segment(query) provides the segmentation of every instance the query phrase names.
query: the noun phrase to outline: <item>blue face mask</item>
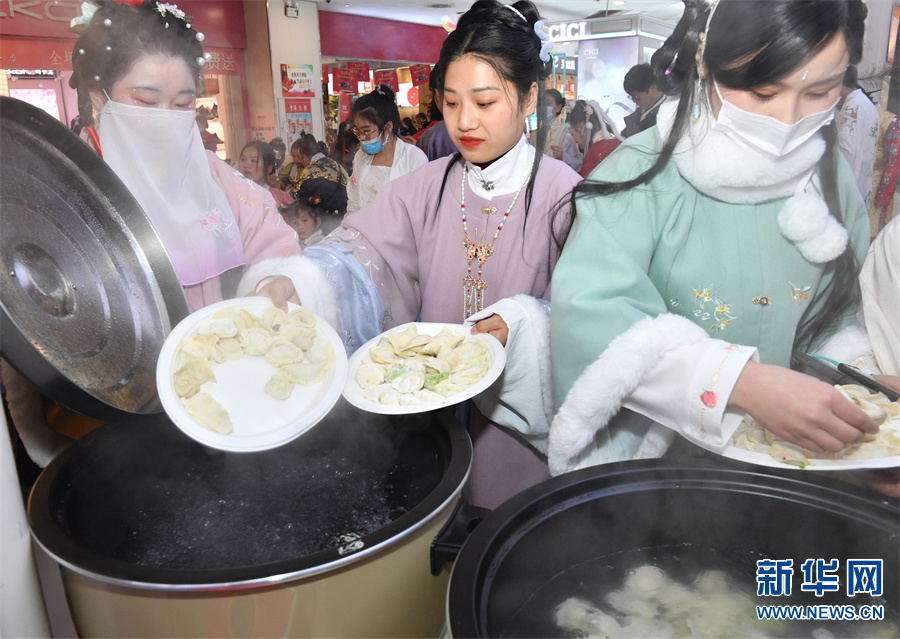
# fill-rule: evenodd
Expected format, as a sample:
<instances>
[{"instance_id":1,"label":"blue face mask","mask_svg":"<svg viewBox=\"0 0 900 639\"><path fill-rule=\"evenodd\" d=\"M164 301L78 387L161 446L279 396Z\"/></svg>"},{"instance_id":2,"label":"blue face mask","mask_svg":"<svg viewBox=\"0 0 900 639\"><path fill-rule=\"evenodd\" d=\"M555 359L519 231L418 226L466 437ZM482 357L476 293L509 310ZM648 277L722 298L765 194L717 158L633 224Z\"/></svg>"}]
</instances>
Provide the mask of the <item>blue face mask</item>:
<instances>
[{"instance_id":1,"label":"blue face mask","mask_svg":"<svg viewBox=\"0 0 900 639\"><path fill-rule=\"evenodd\" d=\"M554 111L554 107L550 106L546 106L546 119L550 120L554 118L555 116Z\"/></svg>"},{"instance_id":2,"label":"blue face mask","mask_svg":"<svg viewBox=\"0 0 900 639\"><path fill-rule=\"evenodd\" d=\"M382 140L382 136L380 135L372 141L361 141L360 145L363 151L368 154L375 155L384 149L386 142Z\"/></svg>"}]
</instances>

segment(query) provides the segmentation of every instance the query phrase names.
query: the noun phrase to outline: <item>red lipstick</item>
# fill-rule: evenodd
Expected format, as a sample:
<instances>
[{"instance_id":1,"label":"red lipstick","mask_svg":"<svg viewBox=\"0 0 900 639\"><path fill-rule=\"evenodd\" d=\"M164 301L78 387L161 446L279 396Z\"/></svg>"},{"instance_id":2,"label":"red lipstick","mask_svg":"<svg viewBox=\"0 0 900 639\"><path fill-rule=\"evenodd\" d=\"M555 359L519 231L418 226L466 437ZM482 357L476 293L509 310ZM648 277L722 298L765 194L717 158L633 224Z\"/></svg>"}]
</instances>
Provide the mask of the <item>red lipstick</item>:
<instances>
[{"instance_id":1,"label":"red lipstick","mask_svg":"<svg viewBox=\"0 0 900 639\"><path fill-rule=\"evenodd\" d=\"M462 145L468 148L472 148L476 147L481 144L484 140L480 138L470 137L460 137L459 140Z\"/></svg>"}]
</instances>

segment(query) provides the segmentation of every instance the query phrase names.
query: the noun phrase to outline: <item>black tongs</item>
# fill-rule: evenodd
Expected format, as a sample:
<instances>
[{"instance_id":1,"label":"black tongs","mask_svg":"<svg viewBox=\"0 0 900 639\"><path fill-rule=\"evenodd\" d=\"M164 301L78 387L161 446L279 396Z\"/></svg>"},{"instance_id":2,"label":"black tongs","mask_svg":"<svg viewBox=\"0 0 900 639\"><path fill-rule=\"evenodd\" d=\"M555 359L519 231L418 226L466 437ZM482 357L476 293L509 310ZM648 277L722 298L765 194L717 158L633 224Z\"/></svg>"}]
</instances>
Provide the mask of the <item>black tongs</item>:
<instances>
[{"instance_id":1,"label":"black tongs","mask_svg":"<svg viewBox=\"0 0 900 639\"><path fill-rule=\"evenodd\" d=\"M881 392L892 402L899 401L900 393L880 383L854 366L838 362L836 367L821 359L796 350L792 352L791 368L829 382L833 384L846 384L852 382L861 385L873 392Z\"/></svg>"}]
</instances>

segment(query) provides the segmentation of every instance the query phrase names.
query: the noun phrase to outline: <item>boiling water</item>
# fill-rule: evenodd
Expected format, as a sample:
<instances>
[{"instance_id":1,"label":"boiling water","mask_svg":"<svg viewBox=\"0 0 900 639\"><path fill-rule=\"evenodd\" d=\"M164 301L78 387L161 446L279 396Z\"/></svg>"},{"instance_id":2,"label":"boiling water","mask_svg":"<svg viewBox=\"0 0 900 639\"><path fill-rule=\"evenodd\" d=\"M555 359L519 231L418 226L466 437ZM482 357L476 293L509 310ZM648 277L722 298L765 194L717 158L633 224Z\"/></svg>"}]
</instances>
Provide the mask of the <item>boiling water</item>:
<instances>
[{"instance_id":1,"label":"boiling water","mask_svg":"<svg viewBox=\"0 0 900 639\"><path fill-rule=\"evenodd\" d=\"M636 550L599 557L571 567L555 576L537 589L509 620L499 633L500 637L569 637L608 636L612 639L614 635L592 635L588 632L564 629L557 624L556 612L559 606L572 598L581 599L615 619L620 624L628 624L629 618L605 601L610 594L622 590L629 575L633 575L639 567L649 565L661 569L668 578L690 588L702 574L715 570L725 572L729 582L729 592L747 599L746 618L735 618L732 634L715 636L791 638L807 637L817 639L878 637L893 638L900 637L897 603L864 595L847 598L844 593L831 593L819 598L810 593L800 591L796 569L792 597L756 597L756 560L767 558L750 550L703 547L687 544L682 545ZM885 621L758 621L754 605L884 605ZM683 625L678 634L668 636L695 637L704 635Z\"/></svg>"}]
</instances>

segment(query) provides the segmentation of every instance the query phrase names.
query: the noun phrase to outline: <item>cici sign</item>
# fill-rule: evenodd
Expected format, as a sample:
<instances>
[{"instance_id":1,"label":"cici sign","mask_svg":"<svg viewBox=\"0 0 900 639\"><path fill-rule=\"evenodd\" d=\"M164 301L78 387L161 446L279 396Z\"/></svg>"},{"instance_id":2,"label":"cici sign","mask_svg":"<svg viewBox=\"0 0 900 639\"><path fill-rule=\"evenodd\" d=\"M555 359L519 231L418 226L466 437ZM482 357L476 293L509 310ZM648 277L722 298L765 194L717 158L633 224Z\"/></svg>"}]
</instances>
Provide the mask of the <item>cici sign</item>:
<instances>
[{"instance_id":1,"label":"cici sign","mask_svg":"<svg viewBox=\"0 0 900 639\"><path fill-rule=\"evenodd\" d=\"M583 21L578 22L562 23L548 25L548 34L551 40L562 42L565 41L584 39L588 37L587 28L587 22Z\"/></svg>"}]
</instances>

